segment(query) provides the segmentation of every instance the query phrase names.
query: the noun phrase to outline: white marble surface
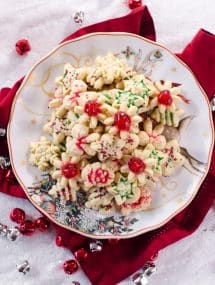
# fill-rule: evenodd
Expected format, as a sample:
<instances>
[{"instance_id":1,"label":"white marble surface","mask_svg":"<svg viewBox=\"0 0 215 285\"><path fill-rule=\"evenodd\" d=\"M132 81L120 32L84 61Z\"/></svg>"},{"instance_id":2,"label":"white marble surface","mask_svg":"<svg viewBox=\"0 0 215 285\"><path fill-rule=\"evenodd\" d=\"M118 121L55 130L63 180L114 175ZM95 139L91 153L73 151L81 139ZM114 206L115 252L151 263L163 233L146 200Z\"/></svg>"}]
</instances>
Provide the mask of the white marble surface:
<instances>
[{"instance_id":1,"label":"white marble surface","mask_svg":"<svg viewBox=\"0 0 215 285\"><path fill-rule=\"evenodd\" d=\"M88 24L127 14L129 10L126 5L126 0L93 0L89 1L67 0L33 0L29 1L21 0L0 0L0 86L10 86L19 78L26 73L33 63L55 46L62 39L76 30L78 26L74 24L71 15L78 10L83 10L86 14L86 19ZM79 271L76 275L66 276L61 268L60 262L72 257L68 250L56 247L54 240L55 234L52 230L45 234L36 233L33 237L23 237L18 242L12 243L0 237L0 285L44 285L48 284L57 285L64 285L71 284L73 280L79 280L82 285L90 284L83 272ZM160 252L157 262L158 271L150 279L149 285L166 285L210 285L215 284L215 252L214 248L215 216L215 211L211 209L201 226L193 235L172 245ZM194 1L178 0L165 0L159 1L145 0L154 18L157 34L157 40L171 49L175 52L179 52L191 39L201 27L215 33L214 13L215 7L215 0L198 0ZM27 201L0 194L0 222L12 225L8 217L10 210L15 207L22 207L32 218L40 215ZM28 55L23 57L18 56L14 50L14 43L21 38L26 38L31 42L32 50ZM31 272L24 277L16 271L16 262L27 258L31 265ZM130 285L132 281L126 280L120 284Z\"/></svg>"}]
</instances>

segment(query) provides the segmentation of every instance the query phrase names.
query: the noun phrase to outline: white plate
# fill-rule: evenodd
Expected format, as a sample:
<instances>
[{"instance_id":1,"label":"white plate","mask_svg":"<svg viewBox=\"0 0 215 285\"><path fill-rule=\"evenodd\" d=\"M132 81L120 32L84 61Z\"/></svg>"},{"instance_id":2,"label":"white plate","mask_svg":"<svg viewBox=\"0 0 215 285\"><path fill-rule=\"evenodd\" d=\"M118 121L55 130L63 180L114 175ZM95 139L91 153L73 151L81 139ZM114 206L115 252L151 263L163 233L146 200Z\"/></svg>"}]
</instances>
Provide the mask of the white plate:
<instances>
[{"instance_id":1,"label":"white plate","mask_svg":"<svg viewBox=\"0 0 215 285\"><path fill-rule=\"evenodd\" d=\"M94 33L67 42L60 45L34 65L25 78L14 99L8 130L8 140L11 162L15 174L31 202L42 212L58 225L86 236L97 238L126 238L133 237L159 227L168 221L188 205L195 196L209 168L214 140L214 134L210 106L206 95L190 69L172 53L161 45L136 35L125 33ZM162 178L152 193L153 199L149 210L124 216L116 213L109 215L104 215L84 207L84 195L80 194L76 203L70 201L64 205L60 204L58 199L51 198L47 192L51 185L52 181L35 167L28 164L29 146L30 142L37 140L43 134L42 127L47 120L50 112L47 107L49 97L54 91L54 80L57 75L62 74L64 64L70 62L76 67L90 64L97 55L106 55L109 51L119 56L126 57L130 65L143 72L154 80L169 80L182 84L182 91L185 96L190 99L190 104L184 104L185 114L194 116L188 127L181 136L180 145L188 150L189 154L202 163L197 164L197 170L192 167L188 170L182 167L174 176L167 178Z\"/></svg>"}]
</instances>

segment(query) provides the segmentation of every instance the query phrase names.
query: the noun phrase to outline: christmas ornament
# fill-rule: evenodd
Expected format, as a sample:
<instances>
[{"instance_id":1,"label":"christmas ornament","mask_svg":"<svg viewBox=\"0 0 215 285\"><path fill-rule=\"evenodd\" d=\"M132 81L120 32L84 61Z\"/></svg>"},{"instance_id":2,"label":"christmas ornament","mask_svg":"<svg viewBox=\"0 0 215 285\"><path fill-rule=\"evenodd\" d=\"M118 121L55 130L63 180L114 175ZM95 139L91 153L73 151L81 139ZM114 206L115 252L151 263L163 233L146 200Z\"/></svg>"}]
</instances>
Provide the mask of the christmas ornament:
<instances>
[{"instance_id":1,"label":"christmas ornament","mask_svg":"<svg viewBox=\"0 0 215 285\"><path fill-rule=\"evenodd\" d=\"M0 157L0 166L2 169L6 169L10 167L10 161L9 157L1 156Z\"/></svg>"},{"instance_id":2,"label":"christmas ornament","mask_svg":"<svg viewBox=\"0 0 215 285\"><path fill-rule=\"evenodd\" d=\"M128 5L130 9L134 9L139 7L142 6L142 0L128 0Z\"/></svg>"},{"instance_id":3,"label":"christmas ornament","mask_svg":"<svg viewBox=\"0 0 215 285\"><path fill-rule=\"evenodd\" d=\"M0 137L4 137L6 134L6 129L2 128L0 128Z\"/></svg>"},{"instance_id":4,"label":"christmas ornament","mask_svg":"<svg viewBox=\"0 0 215 285\"><path fill-rule=\"evenodd\" d=\"M65 261L63 265L64 271L66 274L72 274L78 270L78 265L76 261L74 260L69 260Z\"/></svg>"},{"instance_id":5,"label":"christmas ornament","mask_svg":"<svg viewBox=\"0 0 215 285\"><path fill-rule=\"evenodd\" d=\"M132 281L134 285L144 285L148 284L148 280L144 274L142 273L138 273L136 274L132 277Z\"/></svg>"},{"instance_id":6,"label":"christmas ornament","mask_svg":"<svg viewBox=\"0 0 215 285\"><path fill-rule=\"evenodd\" d=\"M55 240L57 246L62 247L60 246L64 246L63 241L61 236L57 236L56 238L56 242Z\"/></svg>"},{"instance_id":7,"label":"christmas ornament","mask_svg":"<svg viewBox=\"0 0 215 285\"><path fill-rule=\"evenodd\" d=\"M17 268L19 272L23 273L25 275L26 273L30 271L30 266L28 261L26 260L25 260L21 262L16 265Z\"/></svg>"},{"instance_id":8,"label":"christmas ornament","mask_svg":"<svg viewBox=\"0 0 215 285\"><path fill-rule=\"evenodd\" d=\"M8 169L5 176L5 180L10 184L13 184L17 181L15 176L14 175L14 174L12 170L13 169Z\"/></svg>"},{"instance_id":9,"label":"christmas ornament","mask_svg":"<svg viewBox=\"0 0 215 285\"><path fill-rule=\"evenodd\" d=\"M108 239L108 243L112 245L115 245L119 243L120 239Z\"/></svg>"},{"instance_id":10,"label":"christmas ornament","mask_svg":"<svg viewBox=\"0 0 215 285\"><path fill-rule=\"evenodd\" d=\"M80 262L83 262L88 256L88 252L83 248L81 248L76 251L74 253L75 258Z\"/></svg>"},{"instance_id":11,"label":"christmas ornament","mask_svg":"<svg viewBox=\"0 0 215 285\"><path fill-rule=\"evenodd\" d=\"M19 55L23 55L27 52L31 50L30 44L29 44L28 40L24 39L19 39L21 40L17 41L16 46L15 44L16 51Z\"/></svg>"},{"instance_id":12,"label":"christmas ornament","mask_svg":"<svg viewBox=\"0 0 215 285\"><path fill-rule=\"evenodd\" d=\"M35 231L35 223L33 221L27 220L22 223L20 225L19 229L22 234L25 235L31 236Z\"/></svg>"},{"instance_id":13,"label":"christmas ornament","mask_svg":"<svg viewBox=\"0 0 215 285\"><path fill-rule=\"evenodd\" d=\"M215 95L214 95L211 101L211 107L212 111L215 111Z\"/></svg>"},{"instance_id":14,"label":"christmas ornament","mask_svg":"<svg viewBox=\"0 0 215 285\"><path fill-rule=\"evenodd\" d=\"M25 220L25 213L22 209L18 208L14 208L11 212L10 215L10 219L14 222L18 223L19 224L23 223Z\"/></svg>"},{"instance_id":15,"label":"christmas ornament","mask_svg":"<svg viewBox=\"0 0 215 285\"><path fill-rule=\"evenodd\" d=\"M144 265L143 269L142 269L144 274L147 276L149 276L156 272L156 270L157 270L155 265L154 262L150 262L152 261L148 262Z\"/></svg>"},{"instance_id":16,"label":"christmas ornament","mask_svg":"<svg viewBox=\"0 0 215 285\"><path fill-rule=\"evenodd\" d=\"M35 226L39 231L44 232L48 229L50 225L49 221L45 218L43 217L38 218L35 222Z\"/></svg>"},{"instance_id":17,"label":"christmas ornament","mask_svg":"<svg viewBox=\"0 0 215 285\"><path fill-rule=\"evenodd\" d=\"M73 18L74 22L78 24L82 24L83 23L85 19L85 15L83 11L78 11L74 13Z\"/></svg>"},{"instance_id":18,"label":"christmas ornament","mask_svg":"<svg viewBox=\"0 0 215 285\"><path fill-rule=\"evenodd\" d=\"M20 235L20 230L16 227L14 228L8 229L7 234L7 238L11 241L15 241Z\"/></svg>"},{"instance_id":19,"label":"christmas ornament","mask_svg":"<svg viewBox=\"0 0 215 285\"><path fill-rule=\"evenodd\" d=\"M0 223L0 236L6 236L8 231L7 226Z\"/></svg>"},{"instance_id":20,"label":"christmas ornament","mask_svg":"<svg viewBox=\"0 0 215 285\"><path fill-rule=\"evenodd\" d=\"M102 251L103 243L101 241L97 240L94 240L89 243L89 247L91 252L98 252Z\"/></svg>"},{"instance_id":21,"label":"christmas ornament","mask_svg":"<svg viewBox=\"0 0 215 285\"><path fill-rule=\"evenodd\" d=\"M147 262L142 269L142 272L139 272L135 274L132 276L132 280L133 284L138 285L144 285L148 284L148 277L152 275L155 271L156 273L156 267L154 263L152 262Z\"/></svg>"}]
</instances>

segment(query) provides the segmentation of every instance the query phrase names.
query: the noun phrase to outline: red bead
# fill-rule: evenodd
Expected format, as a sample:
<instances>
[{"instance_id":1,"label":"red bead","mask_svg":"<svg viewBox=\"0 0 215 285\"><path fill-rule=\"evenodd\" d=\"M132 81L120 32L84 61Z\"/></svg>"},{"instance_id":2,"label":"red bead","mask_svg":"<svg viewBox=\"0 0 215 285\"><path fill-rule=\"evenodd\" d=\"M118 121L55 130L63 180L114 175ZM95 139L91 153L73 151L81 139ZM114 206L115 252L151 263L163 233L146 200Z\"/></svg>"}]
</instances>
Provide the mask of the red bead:
<instances>
[{"instance_id":1,"label":"red bead","mask_svg":"<svg viewBox=\"0 0 215 285\"><path fill-rule=\"evenodd\" d=\"M26 235L31 236L35 231L35 223L33 221L27 220L21 224L19 228L20 232L24 235Z\"/></svg>"},{"instance_id":2,"label":"red bead","mask_svg":"<svg viewBox=\"0 0 215 285\"><path fill-rule=\"evenodd\" d=\"M6 181L10 184L13 184L17 181L15 176L12 170L13 169L8 169L10 170L7 170L5 177Z\"/></svg>"},{"instance_id":3,"label":"red bead","mask_svg":"<svg viewBox=\"0 0 215 285\"><path fill-rule=\"evenodd\" d=\"M130 9L134 9L138 7L142 6L142 0L128 0L128 5Z\"/></svg>"},{"instance_id":4,"label":"red bead","mask_svg":"<svg viewBox=\"0 0 215 285\"><path fill-rule=\"evenodd\" d=\"M67 163L63 163L61 167L61 171L63 176L68 179L73 178L79 174L79 171L78 164L73 163L69 162L65 162Z\"/></svg>"},{"instance_id":5,"label":"red bead","mask_svg":"<svg viewBox=\"0 0 215 285\"><path fill-rule=\"evenodd\" d=\"M167 90L163 90L165 91L161 91L158 97L158 101L159 103L164 105L169 106L172 104L173 100L171 95L169 91Z\"/></svg>"},{"instance_id":6,"label":"red bead","mask_svg":"<svg viewBox=\"0 0 215 285\"><path fill-rule=\"evenodd\" d=\"M15 45L16 50L19 55L23 55L27 52L30 51L31 48L29 43L28 40L24 39L20 39L22 40L17 41L16 46Z\"/></svg>"},{"instance_id":7,"label":"red bead","mask_svg":"<svg viewBox=\"0 0 215 285\"><path fill-rule=\"evenodd\" d=\"M62 247L60 246L64 246L63 240L61 236L57 236L55 241L57 246Z\"/></svg>"},{"instance_id":8,"label":"red bead","mask_svg":"<svg viewBox=\"0 0 215 285\"><path fill-rule=\"evenodd\" d=\"M15 208L11 211L10 215L10 219L15 222L19 224L23 223L25 220L25 212L21 209L19 208Z\"/></svg>"},{"instance_id":9,"label":"red bead","mask_svg":"<svg viewBox=\"0 0 215 285\"><path fill-rule=\"evenodd\" d=\"M131 171L137 174L141 173L145 170L146 166L146 164L139 158L134 157L130 159L128 163L128 166Z\"/></svg>"},{"instance_id":10,"label":"red bead","mask_svg":"<svg viewBox=\"0 0 215 285\"><path fill-rule=\"evenodd\" d=\"M112 245L115 245L119 243L120 239L108 239L108 243Z\"/></svg>"},{"instance_id":11,"label":"red bead","mask_svg":"<svg viewBox=\"0 0 215 285\"><path fill-rule=\"evenodd\" d=\"M100 112L101 114L101 104L99 103L95 100L90 100L85 104L84 111L84 112L88 114L88 116L97 116Z\"/></svg>"},{"instance_id":12,"label":"red bead","mask_svg":"<svg viewBox=\"0 0 215 285\"><path fill-rule=\"evenodd\" d=\"M130 129L131 123L131 119L129 115L124 112L120 111L116 113L114 117L114 124L118 129L120 131L129 131Z\"/></svg>"},{"instance_id":13,"label":"red bead","mask_svg":"<svg viewBox=\"0 0 215 285\"><path fill-rule=\"evenodd\" d=\"M80 262L84 261L88 256L88 252L83 248L82 248L78 249L78 250L74 252L75 258Z\"/></svg>"},{"instance_id":14,"label":"red bead","mask_svg":"<svg viewBox=\"0 0 215 285\"><path fill-rule=\"evenodd\" d=\"M36 219L35 224L35 226L39 231L44 232L48 229L50 225L49 221L45 218L43 217L39 217L41 218Z\"/></svg>"},{"instance_id":15,"label":"red bead","mask_svg":"<svg viewBox=\"0 0 215 285\"><path fill-rule=\"evenodd\" d=\"M63 265L64 271L66 274L72 274L78 270L78 265L76 261L74 260L69 260L65 261Z\"/></svg>"}]
</instances>

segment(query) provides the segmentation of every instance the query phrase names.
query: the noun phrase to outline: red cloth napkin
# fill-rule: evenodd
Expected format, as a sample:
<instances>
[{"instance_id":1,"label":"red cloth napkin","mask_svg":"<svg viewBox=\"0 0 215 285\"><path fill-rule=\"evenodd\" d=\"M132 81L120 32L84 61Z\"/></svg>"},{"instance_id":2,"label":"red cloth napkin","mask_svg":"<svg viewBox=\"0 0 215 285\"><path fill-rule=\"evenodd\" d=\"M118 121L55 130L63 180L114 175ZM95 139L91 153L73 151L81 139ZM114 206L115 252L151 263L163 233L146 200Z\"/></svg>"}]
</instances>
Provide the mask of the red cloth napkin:
<instances>
[{"instance_id":1,"label":"red cloth napkin","mask_svg":"<svg viewBox=\"0 0 215 285\"><path fill-rule=\"evenodd\" d=\"M178 215L161 228L131 239L121 240L117 245L112 245L105 241L102 252L91 253L82 265L83 269L93 284L98 285L113 285L127 277L136 271L158 251L168 245L192 233L199 225L207 213L215 198L215 192L213 189L215 182L215 159L213 159L210 170L199 191L192 203ZM215 83L212 78L215 73L215 36L201 29L192 41L179 56L183 60L187 63L196 75L208 95L210 100L215 90ZM66 40L91 32L100 31L123 31L136 33L151 39L155 39L155 33L152 19L146 7L135 9L127 16L107 21L87 27L66 38ZM0 93L0 127L6 127L13 98L22 81L20 79L11 89L7 88L3 88ZM62 236L65 245L74 252L78 248L87 246L89 239L69 231L53 224L58 234ZM0 186L2 192L19 197L26 197L20 186L16 184L13 185L3 180ZM0 149L1 153L7 154L6 141L0 141Z\"/></svg>"}]
</instances>

